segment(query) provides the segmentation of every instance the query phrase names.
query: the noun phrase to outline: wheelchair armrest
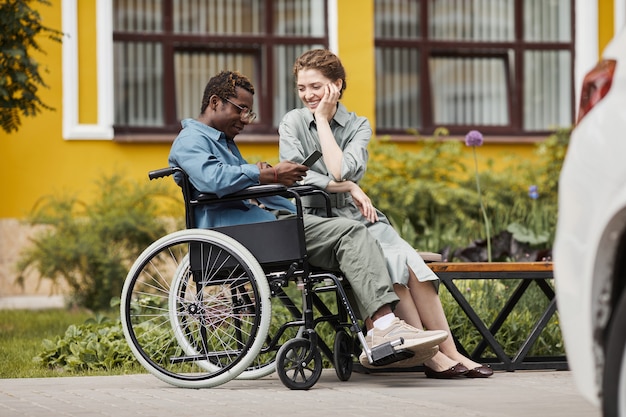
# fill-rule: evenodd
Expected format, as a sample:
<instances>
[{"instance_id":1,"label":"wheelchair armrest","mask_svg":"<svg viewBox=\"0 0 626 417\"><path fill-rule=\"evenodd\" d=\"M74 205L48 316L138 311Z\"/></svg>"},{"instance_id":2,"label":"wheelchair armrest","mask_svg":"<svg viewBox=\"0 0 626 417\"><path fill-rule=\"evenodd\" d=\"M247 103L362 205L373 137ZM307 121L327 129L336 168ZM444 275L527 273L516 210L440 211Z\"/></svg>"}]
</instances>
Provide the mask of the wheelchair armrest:
<instances>
[{"instance_id":1,"label":"wheelchair armrest","mask_svg":"<svg viewBox=\"0 0 626 417\"><path fill-rule=\"evenodd\" d=\"M302 205L300 197L305 195L320 194L325 198L326 206L326 217L332 217L332 213L330 199L327 193L323 190L314 186L304 185L298 185L289 187L279 184L264 184L262 185L252 186L238 192L219 197L215 194L209 193L202 193L194 200L190 201L191 205L211 204L221 202L237 201L252 198L258 198L276 195L280 195L287 198L295 198L298 212L302 214Z\"/></svg>"},{"instance_id":2,"label":"wheelchair armrest","mask_svg":"<svg viewBox=\"0 0 626 417\"><path fill-rule=\"evenodd\" d=\"M302 196L302 195L306 195L313 194L319 192L324 192L324 191L317 187L309 185L295 185L288 188L289 191L294 192Z\"/></svg>"},{"instance_id":3,"label":"wheelchair armrest","mask_svg":"<svg viewBox=\"0 0 626 417\"><path fill-rule=\"evenodd\" d=\"M284 195L287 197L293 197L294 193L299 196L303 196L317 194L321 195L325 199L326 209L326 217L332 217L331 201L328 193L324 190L315 186L307 185L295 185L287 189L287 194L291 195ZM298 204L301 204L299 198L298 199Z\"/></svg>"},{"instance_id":4,"label":"wheelchair armrest","mask_svg":"<svg viewBox=\"0 0 626 417\"><path fill-rule=\"evenodd\" d=\"M212 201L216 200L225 201L225 199L234 200L239 200L249 198L260 197L272 195L281 195L288 198L292 198L294 193L300 195L300 196L318 193L326 194L324 191L314 186L302 185L298 185L289 187L279 184L264 184L262 185L252 186L240 191L221 197L211 193L201 193L198 197L198 201Z\"/></svg>"},{"instance_id":5,"label":"wheelchair armrest","mask_svg":"<svg viewBox=\"0 0 626 417\"><path fill-rule=\"evenodd\" d=\"M298 213L301 218L302 214L302 205L300 197L305 195L320 194L325 198L327 217L332 217L331 205L329 195L323 190L314 186L306 185L298 185L287 187L281 184L267 184L252 186L240 191L220 197L215 194L209 193L200 193L196 199L190 199L191 191L191 187L187 175L183 169L179 167L167 167L151 171L147 174L150 180L156 179L173 175L175 173L181 173L183 177L182 185L184 198L187 202L185 207L222 202L238 201L253 198L258 198L276 195L295 199ZM187 209L188 224L193 224L191 211Z\"/></svg>"},{"instance_id":6,"label":"wheelchair armrest","mask_svg":"<svg viewBox=\"0 0 626 417\"><path fill-rule=\"evenodd\" d=\"M200 193L193 203L196 204L209 204L219 202L237 201L252 198L257 198L275 195L282 195L287 190L286 186L279 184L264 184L262 185L252 186L240 191L220 197L215 194L209 193Z\"/></svg>"}]
</instances>

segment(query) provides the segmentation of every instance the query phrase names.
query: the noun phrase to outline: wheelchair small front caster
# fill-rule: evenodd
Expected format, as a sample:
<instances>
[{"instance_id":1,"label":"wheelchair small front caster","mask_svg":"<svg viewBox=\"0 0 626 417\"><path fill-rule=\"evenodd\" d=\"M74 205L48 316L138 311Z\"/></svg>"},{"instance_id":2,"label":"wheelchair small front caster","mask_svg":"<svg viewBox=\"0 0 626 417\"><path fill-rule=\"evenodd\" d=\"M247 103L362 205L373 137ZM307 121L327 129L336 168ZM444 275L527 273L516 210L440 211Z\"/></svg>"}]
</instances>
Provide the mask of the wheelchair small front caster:
<instances>
[{"instance_id":1,"label":"wheelchair small front caster","mask_svg":"<svg viewBox=\"0 0 626 417\"><path fill-rule=\"evenodd\" d=\"M285 386L293 390L306 390L312 387L318 380L321 375L322 369L322 360L321 355L317 348L313 348L311 341L304 338L296 338L286 342L278 351L276 359L276 369L279 377Z\"/></svg>"},{"instance_id":2,"label":"wheelchair small front caster","mask_svg":"<svg viewBox=\"0 0 626 417\"><path fill-rule=\"evenodd\" d=\"M343 330L339 330L335 336L333 354L334 365L336 374L339 380L346 381L350 379L353 368L353 358L352 353L354 349L354 342L352 337L348 333Z\"/></svg>"}]
</instances>

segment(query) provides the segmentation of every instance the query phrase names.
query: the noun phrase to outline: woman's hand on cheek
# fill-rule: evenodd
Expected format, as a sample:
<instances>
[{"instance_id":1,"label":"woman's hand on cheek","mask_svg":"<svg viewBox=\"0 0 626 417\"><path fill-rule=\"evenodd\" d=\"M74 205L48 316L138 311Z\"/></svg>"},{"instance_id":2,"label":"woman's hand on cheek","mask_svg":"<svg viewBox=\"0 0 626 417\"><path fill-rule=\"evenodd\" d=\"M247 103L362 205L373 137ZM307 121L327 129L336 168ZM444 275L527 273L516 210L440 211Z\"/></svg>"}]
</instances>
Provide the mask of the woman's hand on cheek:
<instances>
[{"instance_id":1,"label":"woman's hand on cheek","mask_svg":"<svg viewBox=\"0 0 626 417\"><path fill-rule=\"evenodd\" d=\"M329 82L324 88L324 94L315 112L316 121L319 118L324 118L325 120L329 120L333 117L336 110L337 105L339 97L339 91L335 85Z\"/></svg>"}]
</instances>

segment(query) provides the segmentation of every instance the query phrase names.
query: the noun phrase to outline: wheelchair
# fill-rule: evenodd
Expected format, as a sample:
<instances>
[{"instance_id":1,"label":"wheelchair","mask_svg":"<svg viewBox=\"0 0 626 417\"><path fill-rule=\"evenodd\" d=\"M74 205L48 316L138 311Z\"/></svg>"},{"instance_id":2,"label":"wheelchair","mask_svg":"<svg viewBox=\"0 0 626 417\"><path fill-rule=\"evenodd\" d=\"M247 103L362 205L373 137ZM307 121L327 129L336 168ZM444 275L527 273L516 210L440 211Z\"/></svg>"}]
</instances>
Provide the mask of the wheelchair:
<instances>
[{"instance_id":1,"label":"wheelchair","mask_svg":"<svg viewBox=\"0 0 626 417\"><path fill-rule=\"evenodd\" d=\"M286 187L280 184L258 185L224 197L208 194L192 197L192 187L185 172L176 166L149 172L149 179L154 179L177 175L183 192L186 228L163 236L143 251L130 268L122 290L120 311L124 335L135 357L146 370L164 382L182 388L206 388L218 386L234 379L256 379L276 372L284 386L296 390L307 390L316 384L323 370L322 351L332 363L339 380L346 381L352 375L354 358L363 349L372 365L384 365L411 357L413 352L394 348L402 339L369 349L343 286L341 272L316 270L308 264L305 244L301 196L319 193L326 197L330 216L330 203L326 192L310 186ZM194 210L195 206L271 196L279 195L294 199L297 209L296 216L274 221L204 229L194 228ZM335 333L332 350L315 330L322 322L331 326ZM323 293L331 293L336 305L330 307L323 301ZM288 312L288 316L277 314L279 310ZM301 302L296 304L294 290ZM292 283L295 289L288 291Z\"/></svg>"}]
</instances>

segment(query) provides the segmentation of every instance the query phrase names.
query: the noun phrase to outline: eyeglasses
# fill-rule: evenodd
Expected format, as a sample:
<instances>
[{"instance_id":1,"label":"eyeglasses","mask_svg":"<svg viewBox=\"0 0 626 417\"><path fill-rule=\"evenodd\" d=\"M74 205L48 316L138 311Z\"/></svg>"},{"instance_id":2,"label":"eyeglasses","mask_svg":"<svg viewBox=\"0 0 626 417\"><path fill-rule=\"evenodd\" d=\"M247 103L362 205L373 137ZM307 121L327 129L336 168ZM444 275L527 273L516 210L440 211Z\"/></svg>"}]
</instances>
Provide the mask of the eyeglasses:
<instances>
[{"instance_id":1,"label":"eyeglasses","mask_svg":"<svg viewBox=\"0 0 626 417\"><path fill-rule=\"evenodd\" d=\"M239 109L239 112L241 119L247 122L251 122L256 119L257 115L250 109L239 105L226 98L225 100L227 101L238 109Z\"/></svg>"}]
</instances>

